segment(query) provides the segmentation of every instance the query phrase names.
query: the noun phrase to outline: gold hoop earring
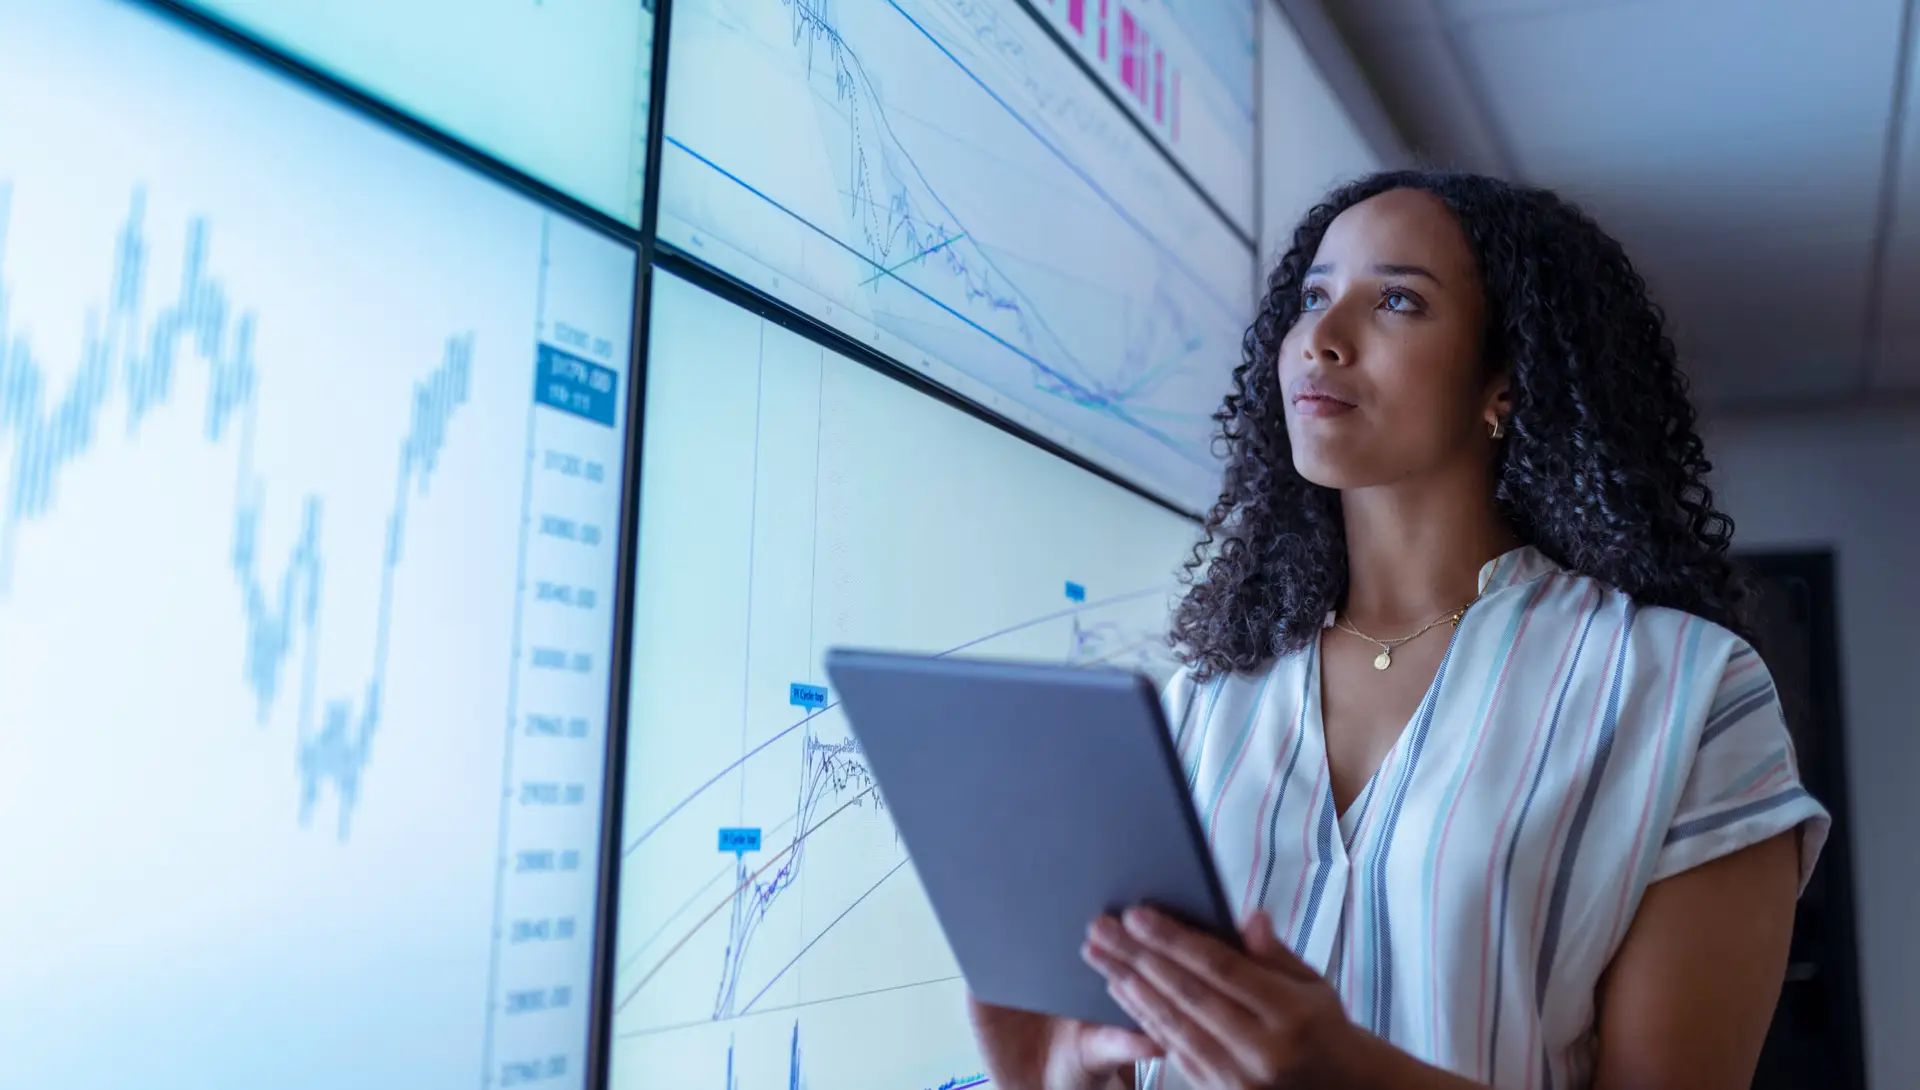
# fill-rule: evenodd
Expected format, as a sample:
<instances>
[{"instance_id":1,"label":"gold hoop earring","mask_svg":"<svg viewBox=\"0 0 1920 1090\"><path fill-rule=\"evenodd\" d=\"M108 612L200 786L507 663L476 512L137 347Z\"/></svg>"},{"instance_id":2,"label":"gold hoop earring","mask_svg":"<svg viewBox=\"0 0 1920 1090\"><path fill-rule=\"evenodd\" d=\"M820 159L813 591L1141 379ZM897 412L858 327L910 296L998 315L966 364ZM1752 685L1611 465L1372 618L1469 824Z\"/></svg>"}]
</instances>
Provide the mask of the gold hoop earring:
<instances>
[{"instance_id":1,"label":"gold hoop earring","mask_svg":"<svg viewBox=\"0 0 1920 1090\"><path fill-rule=\"evenodd\" d=\"M1505 437L1506 433L1505 423L1503 418L1497 417L1490 422L1490 438L1497 441Z\"/></svg>"}]
</instances>

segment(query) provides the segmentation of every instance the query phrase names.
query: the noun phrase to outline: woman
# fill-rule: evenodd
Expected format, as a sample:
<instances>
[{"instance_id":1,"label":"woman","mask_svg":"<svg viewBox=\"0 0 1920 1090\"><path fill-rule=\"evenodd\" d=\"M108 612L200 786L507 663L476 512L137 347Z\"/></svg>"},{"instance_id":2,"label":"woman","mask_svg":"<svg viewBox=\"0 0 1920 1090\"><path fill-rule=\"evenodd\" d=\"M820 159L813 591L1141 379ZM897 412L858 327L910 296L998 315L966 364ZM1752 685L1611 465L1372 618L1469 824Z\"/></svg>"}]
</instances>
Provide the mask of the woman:
<instances>
[{"instance_id":1,"label":"woman","mask_svg":"<svg viewBox=\"0 0 1920 1090\"><path fill-rule=\"evenodd\" d=\"M1728 1090L1749 1086L1782 979L1795 903L1825 836L1828 816L1801 788L1773 688L1752 647L1741 586L1726 556L1732 524L1713 507L1695 417L1659 312L1616 241L1555 195L1470 176L1390 172L1346 186L1308 214L1274 273L1223 410L1226 476L1173 631L1189 667L1168 690L1169 719L1226 889L1245 920L1243 953L1140 910L1094 923L1083 951L1144 1034L973 1005L974 1023L997 1086L1027 1088L1554 1088Z\"/></svg>"}]
</instances>

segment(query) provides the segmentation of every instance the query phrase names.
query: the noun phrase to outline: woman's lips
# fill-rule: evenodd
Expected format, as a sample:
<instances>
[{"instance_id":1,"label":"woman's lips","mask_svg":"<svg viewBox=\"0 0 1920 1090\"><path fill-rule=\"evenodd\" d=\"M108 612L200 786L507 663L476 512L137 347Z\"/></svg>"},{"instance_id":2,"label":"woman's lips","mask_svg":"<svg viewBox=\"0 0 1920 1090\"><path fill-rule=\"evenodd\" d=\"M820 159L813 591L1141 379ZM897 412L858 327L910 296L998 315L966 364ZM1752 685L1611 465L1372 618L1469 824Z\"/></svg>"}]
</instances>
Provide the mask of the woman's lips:
<instances>
[{"instance_id":1,"label":"woman's lips","mask_svg":"<svg viewBox=\"0 0 1920 1090\"><path fill-rule=\"evenodd\" d=\"M1351 403L1322 394L1306 394L1296 398L1294 402L1297 414L1307 417L1324 418L1338 416L1352 411L1357 407Z\"/></svg>"}]
</instances>

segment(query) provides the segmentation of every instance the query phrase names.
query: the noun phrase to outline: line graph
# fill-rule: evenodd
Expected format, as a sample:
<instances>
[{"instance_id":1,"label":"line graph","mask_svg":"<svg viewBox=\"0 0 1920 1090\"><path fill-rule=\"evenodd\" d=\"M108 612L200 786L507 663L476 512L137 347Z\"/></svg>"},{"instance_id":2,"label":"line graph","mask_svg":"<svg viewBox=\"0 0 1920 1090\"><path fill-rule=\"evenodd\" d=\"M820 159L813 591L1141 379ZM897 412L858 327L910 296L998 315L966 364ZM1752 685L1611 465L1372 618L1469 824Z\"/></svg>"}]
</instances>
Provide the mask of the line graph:
<instances>
[{"instance_id":1,"label":"line graph","mask_svg":"<svg viewBox=\"0 0 1920 1090\"><path fill-rule=\"evenodd\" d=\"M1012 0L888 0L830 7L815 0L690 0L676 10L662 171L662 238L868 342L961 393L1195 509L1212 500L1218 469L1209 448L1212 421L1248 313L1246 248ZM747 122L727 105L745 96L768 105Z\"/></svg>"},{"instance_id":2,"label":"line graph","mask_svg":"<svg viewBox=\"0 0 1920 1090\"><path fill-rule=\"evenodd\" d=\"M0 902L0 933L36 936L11 950L3 990L12 998L7 1078L24 1086L316 1090L348 1085L482 1088L538 1075L547 1090L583 1085L599 886L592 860L600 831L635 253L144 5L113 0L15 0L0 6L0 720L0 826L34 834L0 838L0 867L16 889Z\"/></svg>"},{"instance_id":3,"label":"line graph","mask_svg":"<svg viewBox=\"0 0 1920 1090\"><path fill-rule=\"evenodd\" d=\"M815 718L837 709L836 700L779 732L714 775L626 845L623 854L632 855L683 810L747 762L798 729L804 767L799 803L793 814L762 833L755 829L755 840L776 842L789 828L795 831L786 848L757 870L749 870L742 852L733 868L733 885L712 911L694 921L657 961L619 995L616 1010L624 1010L676 952L723 910L731 911L719 996L711 1018L722 1021L746 1013L828 932L904 867L905 856L812 937L743 1005L736 1005L740 976L754 932L781 895L789 890L803 872L807 840L829 822L852 808L865 808L879 818L887 808L857 747L850 739L831 744L820 742L809 728ZM996 631L939 654L945 655L1071 616L1073 634L1063 661L1085 665L1115 665L1123 655L1145 673L1164 663L1163 639L1141 635L1114 621L1083 625L1081 615L1171 591L1163 586L1073 608ZM618 969L623 976L636 970L637 964L726 874L720 871L624 957ZM1069 597L1085 590L1076 584L1068 584ZM821 816L830 800L840 804Z\"/></svg>"},{"instance_id":4,"label":"line graph","mask_svg":"<svg viewBox=\"0 0 1920 1090\"><path fill-rule=\"evenodd\" d=\"M724 909L731 906L736 910L735 925L729 932L725 971L736 972L739 944L738 912L743 900L763 901L765 891L776 884L783 874L792 871L791 861L802 849L806 841L832 818L866 801L874 789L869 787L843 801L814 824L801 829L787 845L760 868L750 873L741 868L739 882L724 899L704 916L695 921L665 952L653 966L620 997L617 1007L623 1009L636 998L678 952ZM776 867L781 868L773 880L762 884L760 877ZM717 1021L737 1016L730 1010L724 1014L715 1014L712 1019ZM723 977L722 987L727 988L727 980Z\"/></svg>"},{"instance_id":5,"label":"line graph","mask_svg":"<svg viewBox=\"0 0 1920 1090\"><path fill-rule=\"evenodd\" d=\"M789 1086L794 1027L805 1040L805 1076L813 1085L878 1090L969 1085L978 1069L955 966L819 662L828 646L852 644L1083 663L1120 662L1165 675L1164 625L1174 565L1192 536L1187 522L972 418L666 275L656 276L636 593L620 911L615 945L613 1086L623 1090L673 1078L692 1085Z\"/></svg>"},{"instance_id":6,"label":"line graph","mask_svg":"<svg viewBox=\"0 0 1920 1090\"><path fill-rule=\"evenodd\" d=\"M771 986L771 981L743 1005L738 1003L741 976L754 935L780 895L789 890L805 865L806 850L804 839L796 837L793 850L772 876L764 880L749 876L744 853L739 856L740 891L730 899L733 907L723 959L720 990L713 1009L716 1020L747 1011ZM797 829L812 830L826 804L843 798L850 807L867 806L874 814L884 813L884 805L875 791L871 774L852 740L824 743L810 733L801 738L802 770L800 796L793 821Z\"/></svg>"},{"instance_id":7,"label":"line graph","mask_svg":"<svg viewBox=\"0 0 1920 1090\"><path fill-rule=\"evenodd\" d=\"M809 1083L803 1070L803 1055L800 1024L796 1021L793 1025L787 1055L786 1090L807 1090ZM983 1074L954 1076L924 1090L966 1090L987 1085L991 1080ZM747 1090L735 1074L735 1043L728 1042L725 1090Z\"/></svg>"},{"instance_id":8,"label":"line graph","mask_svg":"<svg viewBox=\"0 0 1920 1090\"><path fill-rule=\"evenodd\" d=\"M832 920L809 940L786 964L781 967L741 1010L743 1014L752 1010L755 1004L824 937L890 879L900 872L908 863L904 858L889 870L867 890L855 898Z\"/></svg>"},{"instance_id":9,"label":"line graph","mask_svg":"<svg viewBox=\"0 0 1920 1090\"><path fill-rule=\"evenodd\" d=\"M84 356L63 393L46 405L47 369L36 359L29 338L10 329L5 270L13 185L0 179L0 441L14 440L0 523L0 604L13 576L15 542L24 525L52 513L62 471L94 450L116 388L126 398L125 436L134 439L148 415L171 406L183 344L208 370L204 439L220 444L238 416L239 469L233 517L231 568L246 623L242 674L257 703L257 721L267 722L280 691L283 671L296 650L304 648L296 741L300 822L310 823L324 787L332 787L338 805L338 839L346 840L380 718L394 579L403 558L409 498L425 491L455 412L465 402L472 356L470 338L450 337L442 364L415 387L410 431L400 443L396 490L382 545L380 604L373 639L375 653L357 715L350 699L329 699L316 726L313 709L324 562L319 544L324 498L310 493L301 500L301 529L277 581L263 574L258 535L268 487L251 466L257 367L252 354L257 315L234 311L223 283L207 275L210 227L203 218L189 223L178 297L144 316L147 284L144 189L136 189L118 238L105 311L88 313Z\"/></svg>"},{"instance_id":10,"label":"line graph","mask_svg":"<svg viewBox=\"0 0 1920 1090\"><path fill-rule=\"evenodd\" d=\"M1059 609L973 638L937 653L943 656L957 654L1063 620L1071 621L1073 631L1065 661L1090 664L1113 663L1122 656L1135 657L1135 662L1159 665L1163 657L1150 653L1163 647L1163 639L1149 627L1144 630L1128 629L1112 622L1083 626L1082 616L1100 608L1133 604L1170 593L1170 586L1135 591L1096 602ZM838 707L837 701L825 703L763 742L734 762L729 763L624 845L623 855L630 855L656 833L686 805L769 746ZM1098 650L1119 634L1118 651Z\"/></svg>"}]
</instances>

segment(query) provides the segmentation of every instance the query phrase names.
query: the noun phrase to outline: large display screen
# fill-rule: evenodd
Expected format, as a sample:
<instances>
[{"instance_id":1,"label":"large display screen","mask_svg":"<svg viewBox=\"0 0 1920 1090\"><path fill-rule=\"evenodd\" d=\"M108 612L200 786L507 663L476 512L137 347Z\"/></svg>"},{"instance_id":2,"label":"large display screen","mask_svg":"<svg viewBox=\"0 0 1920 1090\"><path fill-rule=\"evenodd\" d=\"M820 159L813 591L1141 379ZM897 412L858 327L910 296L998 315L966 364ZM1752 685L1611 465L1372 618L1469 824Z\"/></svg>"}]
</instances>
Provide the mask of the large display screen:
<instances>
[{"instance_id":1,"label":"large display screen","mask_svg":"<svg viewBox=\"0 0 1920 1090\"><path fill-rule=\"evenodd\" d=\"M197 7L318 67L617 219L637 226L645 175L654 17L652 0L187 0Z\"/></svg>"},{"instance_id":2,"label":"large display screen","mask_svg":"<svg viewBox=\"0 0 1920 1090\"><path fill-rule=\"evenodd\" d=\"M821 658L835 644L1126 666L1164 678L1171 668L1163 637L1177 569L1196 533L1191 522L1025 443L993 425L663 273L655 276L646 410L610 1065L614 1090L711 1087L717 1090L957 1090L987 1081L965 1020L963 982L824 677Z\"/></svg>"},{"instance_id":3,"label":"large display screen","mask_svg":"<svg viewBox=\"0 0 1920 1090\"><path fill-rule=\"evenodd\" d=\"M1029 0L1082 59L1245 233L1252 233L1255 215L1256 83L1256 4L1251 0Z\"/></svg>"},{"instance_id":4,"label":"large display screen","mask_svg":"<svg viewBox=\"0 0 1920 1090\"><path fill-rule=\"evenodd\" d=\"M109 0L8 0L0 6L0 823L1 1049L7 1086L209 1090L583 1086L588 1041L635 254L138 6Z\"/></svg>"},{"instance_id":5,"label":"large display screen","mask_svg":"<svg viewBox=\"0 0 1920 1090\"><path fill-rule=\"evenodd\" d=\"M1219 491L1211 415L1221 404L1251 310L1252 251L1015 0L676 0L673 10L661 172L660 238L1191 511L1209 507Z\"/></svg>"}]
</instances>

